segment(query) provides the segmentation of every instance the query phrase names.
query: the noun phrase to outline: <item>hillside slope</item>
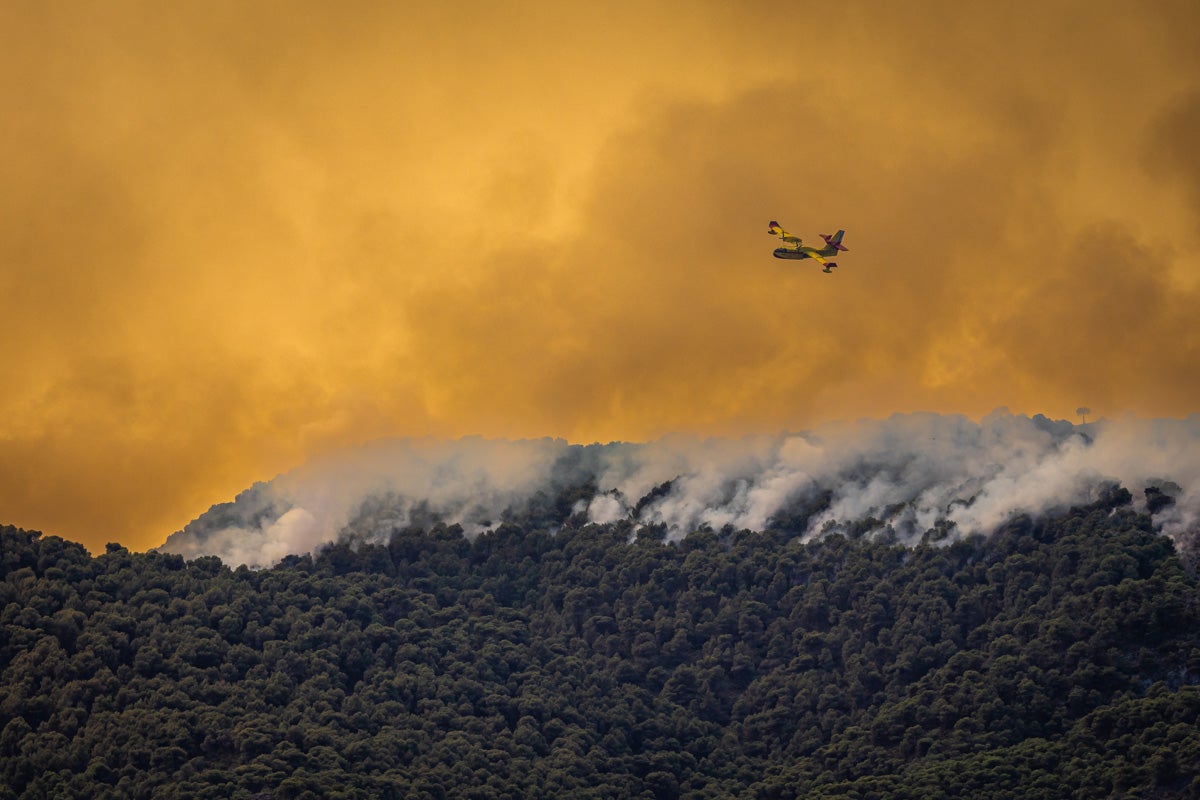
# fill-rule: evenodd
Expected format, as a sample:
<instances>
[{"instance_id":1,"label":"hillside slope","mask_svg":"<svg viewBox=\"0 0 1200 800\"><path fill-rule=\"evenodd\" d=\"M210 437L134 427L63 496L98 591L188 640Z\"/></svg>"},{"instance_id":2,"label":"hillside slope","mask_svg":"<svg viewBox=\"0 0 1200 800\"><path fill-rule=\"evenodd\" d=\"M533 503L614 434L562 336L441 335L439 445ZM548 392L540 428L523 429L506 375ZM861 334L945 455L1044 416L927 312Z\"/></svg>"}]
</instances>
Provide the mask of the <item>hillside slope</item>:
<instances>
[{"instance_id":1,"label":"hillside slope","mask_svg":"<svg viewBox=\"0 0 1200 800\"><path fill-rule=\"evenodd\" d=\"M559 531L507 525L469 541L456 527L394 530L386 545L337 546L260 571L230 570L215 559L131 553L115 545L94 559L76 545L14 528L0 529L0 797L311 798L531 798L1170 797L1200 794L1200 594L1171 547L1119 489L1100 502L1049 518L1019 517L990 537L913 547L835 535L809 543L779 532L699 531L673 543L624 523Z\"/></svg>"}]
</instances>

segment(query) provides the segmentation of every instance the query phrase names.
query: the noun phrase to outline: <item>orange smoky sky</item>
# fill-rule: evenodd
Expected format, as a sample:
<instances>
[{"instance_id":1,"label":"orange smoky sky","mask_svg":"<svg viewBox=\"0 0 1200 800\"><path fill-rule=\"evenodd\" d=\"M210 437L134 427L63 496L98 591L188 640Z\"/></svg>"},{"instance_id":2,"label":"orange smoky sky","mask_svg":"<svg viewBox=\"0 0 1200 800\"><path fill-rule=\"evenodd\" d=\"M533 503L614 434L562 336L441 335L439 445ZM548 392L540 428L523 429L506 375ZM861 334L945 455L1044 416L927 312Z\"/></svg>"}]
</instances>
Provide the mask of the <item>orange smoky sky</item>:
<instances>
[{"instance_id":1,"label":"orange smoky sky","mask_svg":"<svg viewBox=\"0 0 1200 800\"><path fill-rule=\"evenodd\" d=\"M678 431L722 435L804 428L822 421L921 410L981 415L1000 405L1019 413L1180 416L1200 410L1200 7L1194 2L477 2L9 2L0 2L0 377L0 521L66 536L97 550L110 540L150 548L211 505L325 451L386 436L564 437L572 441L643 440ZM771 218L808 240L844 227L849 250L836 274L772 258Z\"/></svg>"}]
</instances>

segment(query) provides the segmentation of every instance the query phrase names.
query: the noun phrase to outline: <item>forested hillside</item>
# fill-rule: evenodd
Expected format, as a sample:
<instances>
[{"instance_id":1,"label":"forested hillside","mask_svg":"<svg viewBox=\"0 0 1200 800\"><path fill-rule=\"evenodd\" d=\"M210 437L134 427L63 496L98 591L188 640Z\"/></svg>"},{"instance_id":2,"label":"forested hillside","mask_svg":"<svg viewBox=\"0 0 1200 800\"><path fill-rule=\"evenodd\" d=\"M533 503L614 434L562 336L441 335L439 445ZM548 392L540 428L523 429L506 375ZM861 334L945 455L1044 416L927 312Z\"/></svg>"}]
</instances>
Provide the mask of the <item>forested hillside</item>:
<instances>
[{"instance_id":1,"label":"forested hillside","mask_svg":"<svg viewBox=\"0 0 1200 800\"><path fill-rule=\"evenodd\" d=\"M823 798L1200 797L1200 594L1171 547L1119 490L1100 503L1048 519L1017 518L989 537L908 547L836 534L807 544L782 532L702 531L670 544L647 528L634 538L627 523L546 530L510 524L469 541L456 527L397 530L386 545L337 546L260 571L227 569L218 559L130 553L115 544L94 559L77 545L11 527L0 531L0 798Z\"/></svg>"}]
</instances>

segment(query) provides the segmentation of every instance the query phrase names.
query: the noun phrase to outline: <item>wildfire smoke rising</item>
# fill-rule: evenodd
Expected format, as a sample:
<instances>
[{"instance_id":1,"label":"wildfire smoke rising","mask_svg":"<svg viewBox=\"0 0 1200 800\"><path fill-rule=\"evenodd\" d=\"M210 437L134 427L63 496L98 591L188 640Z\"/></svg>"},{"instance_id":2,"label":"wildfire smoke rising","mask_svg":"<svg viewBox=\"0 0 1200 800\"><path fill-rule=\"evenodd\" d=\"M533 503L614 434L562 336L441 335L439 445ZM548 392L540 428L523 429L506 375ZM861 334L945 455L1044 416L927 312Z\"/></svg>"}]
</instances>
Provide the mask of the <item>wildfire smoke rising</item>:
<instances>
[{"instance_id":1,"label":"wildfire smoke rising","mask_svg":"<svg viewBox=\"0 0 1200 800\"><path fill-rule=\"evenodd\" d=\"M232 565L269 566L287 554L304 553L345 536L384 541L395 529L438 521L460 525L473 536L541 503L555 526L566 521L662 525L673 540L705 526L759 529L799 526L804 537L855 527L914 543L935 526L953 536L989 532L1015 514L1045 512L1084 502L1113 482L1128 488L1166 534L1179 538L1194 528L1200 512L1200 415L1180 420L1127 418L1081 425L1000 411L975 422L961 416L928 414L896 415L886 420L828 424L806 432L732 438L668 437L651 442L574 445L561 440L415 439L385 440L318 461L245 491L233 502L217 506L168 539L161 549L190 556L213 554ZM1146 487L1160 500L1147 504Z\"/></svg>"}]
</instances>

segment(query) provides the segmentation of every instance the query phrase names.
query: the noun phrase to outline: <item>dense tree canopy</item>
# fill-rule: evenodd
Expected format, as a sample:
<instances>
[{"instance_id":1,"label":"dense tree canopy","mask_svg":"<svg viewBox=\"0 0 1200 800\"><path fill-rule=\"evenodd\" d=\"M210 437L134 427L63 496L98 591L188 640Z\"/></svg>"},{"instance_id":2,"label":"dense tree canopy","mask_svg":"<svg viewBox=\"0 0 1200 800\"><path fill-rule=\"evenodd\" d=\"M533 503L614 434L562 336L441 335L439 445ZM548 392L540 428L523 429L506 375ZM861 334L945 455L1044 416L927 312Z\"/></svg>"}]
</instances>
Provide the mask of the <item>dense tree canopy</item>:
<instances>
[{"instance_id":1,"label":"dense tree canopy","mask_svg":"<svg viewBox=\"0 0 1200 800\"><path fill-rule=\"evenodd\" d=\"M625 525L566 527L552 534L537 524L506 525L468 541L455 526L397 530L386 544L340 545L260 571L231 570L216 559L130 553L116 544L95 558L74 543L13 528L0 528L0 798L576 798L1137 797L1200 796L1200 594L1167 541L1127 506L1123 490L1103 502L1050 519L1017 518L992 536L906 548L886 541L834 535L807 543L781 532L698 531L675 544Z\"/></svg>"}]
</instances>

